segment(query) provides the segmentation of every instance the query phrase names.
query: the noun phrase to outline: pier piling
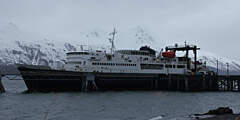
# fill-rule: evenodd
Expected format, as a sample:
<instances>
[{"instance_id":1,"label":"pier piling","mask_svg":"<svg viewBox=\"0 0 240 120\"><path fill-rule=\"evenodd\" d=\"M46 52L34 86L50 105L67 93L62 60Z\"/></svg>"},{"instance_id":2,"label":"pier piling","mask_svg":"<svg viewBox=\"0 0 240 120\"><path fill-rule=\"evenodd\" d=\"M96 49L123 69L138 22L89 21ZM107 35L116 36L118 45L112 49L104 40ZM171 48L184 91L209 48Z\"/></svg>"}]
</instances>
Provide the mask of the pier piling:
<instances>
[{"instance_id":1,"label":"pier piling","mask_svg":"<svg viewBox=\"0 0 240 120\"><path fill-rule=\"evenodd\" d=\"M184 79L185 85L185 91L189 91L189 88L188 79L185 75Z\"/></svg>"},{"instance_id":2,"label":"pier piling","mask_svg":"<svg viewBox=\"0 0 240 120\"><path fill-rule=\"evenodd\" d=\"M213 79L211 75L209 78L209 85L208 83L209 87L209 90L213 90L214 89L212 83L212 81Z\"/></svg>"},{"instance_id":3,"label":"pier piling","mask_svg":"<svg viewBox=\"0 0 240 120\"><path fill-rule=\"evenodd\" d=\"M167 79L168 77L168 90L172 90L172 80L170 75L168 75Z\"/></svg>"},{"instance_id":4,"label":"pier piling","mask_svg":"<svg viewBox=\"0 0 240 120\"><path fill-rule=\"evenodd\" d=\"M205 74L202 78L202 90L206 90L207 89L206 82L205 83L206 79L206 77Z\"/></svg>"},{"instance_id":5,"label":"pier piling","mask_svg":"<svg viewBox=\"0 0 240 120\"><path fill-rule=\"evenodd\" d=\"M240 80L237 81L238 87L237 86L238 90L239 92L240 90Z\"/></svg>"},{"instance_id":6,"label":"pier piling","mask_svg":"<svg viewBox=\"0 0 240 120\"><path fill-rule=\"evenodd\" d=\"M4 87L1 80L2 80L2 75L0 75L0 93L4 93L5 91Z\"/></svg>"},{"instance_id":7,"label":"pier piling","mask_svg":"<svg viewBox=\"0 0 240 120\"><path fill-rule=\"evenodd\" d=\"M86 73L88 74L85 74L85 76L82 82L82 91L85 91L86 92L90 90L98 90L98 88L95 81L95 75L90 73Z\"/></svg>"}]
</instances>

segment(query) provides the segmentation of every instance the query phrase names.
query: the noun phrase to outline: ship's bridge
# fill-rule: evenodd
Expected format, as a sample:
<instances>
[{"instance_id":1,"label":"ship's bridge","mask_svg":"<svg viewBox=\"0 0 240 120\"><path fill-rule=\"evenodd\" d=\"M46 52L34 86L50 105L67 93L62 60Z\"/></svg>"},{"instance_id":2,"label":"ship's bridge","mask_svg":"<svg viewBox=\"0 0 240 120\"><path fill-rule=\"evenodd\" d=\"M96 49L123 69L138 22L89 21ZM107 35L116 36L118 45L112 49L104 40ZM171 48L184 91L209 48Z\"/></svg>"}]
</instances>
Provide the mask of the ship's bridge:
<instances>
[{"instance_id":1,"label":"ship's bridge","mask_svg":"<svg viewBox=\"0 0 240 120\"><path fill-rule=\"evenodd\" d=\"M67 53L67 61L70 62L78 62L92 60L98 60L103 59L106 53L102 51L83 51L81 52L71 52Z\"/></svg>"},{"instance_id":2,"label":"ship's bridge","mask_svg":"<svg viewBox=\"0 0 240 120\"><path fill-rule=\"evenodd\" d=\"M97 56L102 54L106 54L105 53L104 51L100 51L96 50L98 51L89 51L75 52L69 52L67 53L67 57L76 56Z\"/></svg>"},{"instance_id":3,"label":"ship's bridge","mask_svg":"<svg viewBox=\"0 0 240 120\"><path fill-rule=\"evenodd\" d=\"M84 61L82 60L85 60L89 57L90 53L88 52L70 52L65 55L67 55L66 59L67 57L67 63L76 63L80 64Z\"/></svg>"}]
</instances>

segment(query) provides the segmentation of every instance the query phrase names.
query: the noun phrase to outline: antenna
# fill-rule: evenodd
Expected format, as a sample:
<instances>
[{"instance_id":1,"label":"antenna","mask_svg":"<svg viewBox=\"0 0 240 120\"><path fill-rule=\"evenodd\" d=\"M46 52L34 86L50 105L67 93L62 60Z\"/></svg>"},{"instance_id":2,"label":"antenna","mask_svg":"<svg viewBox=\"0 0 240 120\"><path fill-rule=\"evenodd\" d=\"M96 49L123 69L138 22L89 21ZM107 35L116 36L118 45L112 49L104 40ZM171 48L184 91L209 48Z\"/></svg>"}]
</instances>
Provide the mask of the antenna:
<instances>
[{"instance_id":1,"label":"antenna","mask_svg":"<svg viewBox=\"0 0 240 120\"><path fill-rule=\"evenodd\" d=\"M108 35L112 35L112 38L109 38L109 42L111 43L111 51L112 55L115 49L114 41L116 33L117 33L115 27L113 31L113 32Z\"/></svg>"}]
</instances>

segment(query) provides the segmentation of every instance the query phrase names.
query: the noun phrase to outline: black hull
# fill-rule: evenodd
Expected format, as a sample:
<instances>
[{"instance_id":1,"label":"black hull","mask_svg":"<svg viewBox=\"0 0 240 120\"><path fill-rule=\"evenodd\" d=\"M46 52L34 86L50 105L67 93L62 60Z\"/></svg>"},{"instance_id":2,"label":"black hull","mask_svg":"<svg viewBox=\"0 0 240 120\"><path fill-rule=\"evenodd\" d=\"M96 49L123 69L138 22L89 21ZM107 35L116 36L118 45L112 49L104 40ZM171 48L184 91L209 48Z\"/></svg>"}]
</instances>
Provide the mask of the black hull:
<instances>
[{"instance_id":1,"label":"black hull","mask_svg":"<svg viewBox=\"0 0 240 120\"><path fill-rule=\"evenodd\" d=\"M28 91L43 91L41 92L48 91L82 91L82 81L72 80L64 80L66 81L58 80L51 81L49 80L26 80L28 79L24 80L24 81L28 89ZM152 87L151 82L148 80L123 80L119 81L111 80L97 80L95 81L98 88L98 90L102 91L111 90L153 90ZM93 85L90 83L88 87L89 90L94 90Z\"/></svg>"},{"instance_id":2,"label":"black hull","mask_svg":"<svg viewBox=\"0 0 240 120\"><path fill-rule=\"evenodd\" d=\"M208 76L174 75L152 74L127 73L92 73L76 72L56 70L44 69L37 69L25 67L18 67L21 74L29 91L72 91L93 90L98 90L102 91L111 90L157 90L180 91L214 91L218 89L217 81L216 76ZM92 81L88 81L88 76L93 75L95 79Z\"/></svg>"},{"instance_id":3,"label":"black hull","mask_svg":"<svg viewBox=\"0 0 240 120\"><path fill-rule=\"evenodd\" d=\"M65 81L59 80L50 81L46 80L26 80L28 79L24 80L25 83L27 87L29 92L39 91L40 92L58 91L81 91L81 89L82 81L72 80Z\"/></svg>"}]
</instances>

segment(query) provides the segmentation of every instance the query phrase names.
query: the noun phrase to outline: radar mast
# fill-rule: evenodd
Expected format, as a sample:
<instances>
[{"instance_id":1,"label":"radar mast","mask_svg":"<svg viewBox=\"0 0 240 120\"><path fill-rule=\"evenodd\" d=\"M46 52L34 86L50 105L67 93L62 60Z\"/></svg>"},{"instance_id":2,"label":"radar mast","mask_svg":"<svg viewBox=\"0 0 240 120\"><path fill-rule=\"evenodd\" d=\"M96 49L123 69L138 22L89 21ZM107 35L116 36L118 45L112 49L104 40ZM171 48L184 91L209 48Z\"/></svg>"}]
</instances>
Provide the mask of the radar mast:
<instances>
[{"instance_id":1,"label":"radar mast","mask_svg":"<svg viewBox=\"0 0 240 120\"><path fill-rule=\"evenodd\" d=\"M110 47L111 53L112 55L115 49L115 46L114 41L116 33L117 33L115 27L113 31L113 32L108 35L111 35L113 37L109 38L109 42L111 43L111 49Z\"/></svg>"}]
</instances>

